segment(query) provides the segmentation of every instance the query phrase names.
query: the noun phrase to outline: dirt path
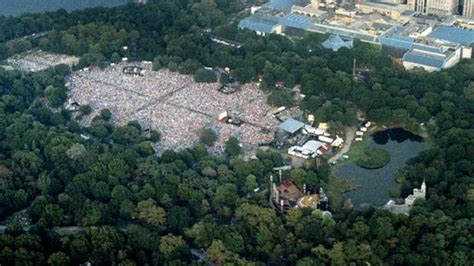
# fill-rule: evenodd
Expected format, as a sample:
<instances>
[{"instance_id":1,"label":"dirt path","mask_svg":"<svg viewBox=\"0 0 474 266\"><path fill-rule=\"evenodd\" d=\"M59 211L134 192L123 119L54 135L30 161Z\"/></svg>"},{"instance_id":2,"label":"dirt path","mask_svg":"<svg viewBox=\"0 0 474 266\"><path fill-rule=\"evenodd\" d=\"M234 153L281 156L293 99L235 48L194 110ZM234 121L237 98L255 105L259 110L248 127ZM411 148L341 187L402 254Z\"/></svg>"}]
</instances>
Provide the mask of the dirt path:
<instances>
[{"instance_id":1,"label":"dirt path","mask_svg":"<svg viewBox=\"0 0 474 266\"><path fill-rule=\"evenodd\" d=\"M355 137L356 129L355 127L349 127L347 128L346 129L345 136L345 140L344 147L335 155L328 160L328 164L329 162L330 164L336 161L344 154L348 152L350 148Z\"/></svg>"}]
</instances>

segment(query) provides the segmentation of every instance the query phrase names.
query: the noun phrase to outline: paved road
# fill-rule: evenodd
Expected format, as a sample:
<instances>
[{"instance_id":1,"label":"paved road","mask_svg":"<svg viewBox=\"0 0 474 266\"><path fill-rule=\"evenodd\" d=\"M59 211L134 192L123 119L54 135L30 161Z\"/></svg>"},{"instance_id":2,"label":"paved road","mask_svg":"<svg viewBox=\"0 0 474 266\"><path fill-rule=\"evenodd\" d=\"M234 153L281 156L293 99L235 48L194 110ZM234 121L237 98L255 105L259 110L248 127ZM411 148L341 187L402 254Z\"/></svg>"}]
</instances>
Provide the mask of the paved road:
<instances>
[{"instance_id":1,"label":"paved road","mask_svg":"<svg viewBox=\"0 0 474 266\"><path fill-rule=\"evenodd\" d=\"M355 137L356 128L354 127L348 127L347 129L346 127L345 140L344 147L335 155L327 161L329 162L327 163L332 163L336 161L344 154L348 152L350 148Z\"/></svg>"}]
</instances>

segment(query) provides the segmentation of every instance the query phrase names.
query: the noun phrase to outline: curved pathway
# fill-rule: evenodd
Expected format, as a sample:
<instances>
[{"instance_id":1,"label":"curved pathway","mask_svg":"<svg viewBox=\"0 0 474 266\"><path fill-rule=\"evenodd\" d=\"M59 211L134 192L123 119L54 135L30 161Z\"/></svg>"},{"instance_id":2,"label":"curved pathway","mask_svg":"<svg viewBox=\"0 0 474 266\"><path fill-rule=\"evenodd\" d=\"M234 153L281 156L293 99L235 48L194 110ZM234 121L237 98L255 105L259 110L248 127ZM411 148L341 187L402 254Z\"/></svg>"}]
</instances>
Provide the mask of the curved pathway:
<instances>
[{"instance_id":1,"label":"curved pathway","mask_svg":"<svg viewBox=\"0 0 474 266\"><path fill-rule=\"evenodd\" d=\"M330 164L338 160L341 156L349 151L353 141L355 137L356 129L355 127L348 127L346 128L345 137L345 142L343 148L335 155L328 160L328 164L329 162Z\"/></svg>"}]
</instances>

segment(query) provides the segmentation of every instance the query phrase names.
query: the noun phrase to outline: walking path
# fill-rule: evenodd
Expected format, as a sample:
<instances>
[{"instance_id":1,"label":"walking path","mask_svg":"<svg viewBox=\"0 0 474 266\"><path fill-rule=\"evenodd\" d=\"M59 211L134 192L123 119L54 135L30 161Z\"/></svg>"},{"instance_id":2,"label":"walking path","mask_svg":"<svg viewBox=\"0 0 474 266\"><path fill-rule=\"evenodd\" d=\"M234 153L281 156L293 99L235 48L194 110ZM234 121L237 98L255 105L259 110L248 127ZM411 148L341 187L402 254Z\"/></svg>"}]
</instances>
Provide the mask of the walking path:
<instances>
[{"instance_id":1,"label":"walking path","mask_svg":"<svg viewBox=\"0 0 474 266\"><path fill-rule=\"evenodd\" d=\"M353 141L355 137L356 128L354 127L348 127L346 128L345 137L345 141L344 146L338 153L328 160L328 164L329 162L330 164L338 160L341 156L349 151Z\"/></svg>"}]
</instances>

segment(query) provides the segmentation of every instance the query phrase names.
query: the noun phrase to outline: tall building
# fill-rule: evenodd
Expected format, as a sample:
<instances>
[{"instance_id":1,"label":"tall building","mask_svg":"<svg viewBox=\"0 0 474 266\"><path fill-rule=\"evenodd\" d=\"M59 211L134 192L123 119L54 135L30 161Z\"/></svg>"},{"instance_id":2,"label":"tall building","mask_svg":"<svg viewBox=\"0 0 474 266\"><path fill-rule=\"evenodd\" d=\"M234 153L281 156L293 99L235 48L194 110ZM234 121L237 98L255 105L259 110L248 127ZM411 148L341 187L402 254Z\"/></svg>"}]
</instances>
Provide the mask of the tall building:
<instances>
[{"instance_id":1,"label":"tall building","mask_svg":"<svg viewBox=\"0 0 474 266\"><path fill-rule=\"evenodd\" d=\"M464 0L464 4L463 9L462 16L469 18L474 18L474 0Z\"/></svg>"},{"instance_id":2,"label":"tall building","mask_svg":"<svg viewBox=\"0 0 474 266\"><path fill-rule=\"evenodd\" d=\"M415 12L425 13L426 11L426 0L408 0L407 3L407 8L410 10L417 11Z\"/></svg>"},{"instance_id":3,"label":"tall building","mask_svg":"<svg viewBox=\"0 0 474 266\"><path fill-rule=\"evenodd\" d=\"M458 0L427 0L427 4L426 5L427 9L426 13L431 14L433 14L443 16L447 16L456 14L458 9L458 4L459 4Z\"/></svg>"},{"instance_id":4,"label":"tall building","mask_svg":"<svg viewBox=\"0 0 474 266\"><path fill-rule=\"evenodd\" d=\"M456 14L458 9L459 4L458 0L408 0L407 5L409 9L417 12L438 15L443 16L447 16ZM474 1L474 0L466 0L469 1Z\"/></svg>"}]
</instances>

